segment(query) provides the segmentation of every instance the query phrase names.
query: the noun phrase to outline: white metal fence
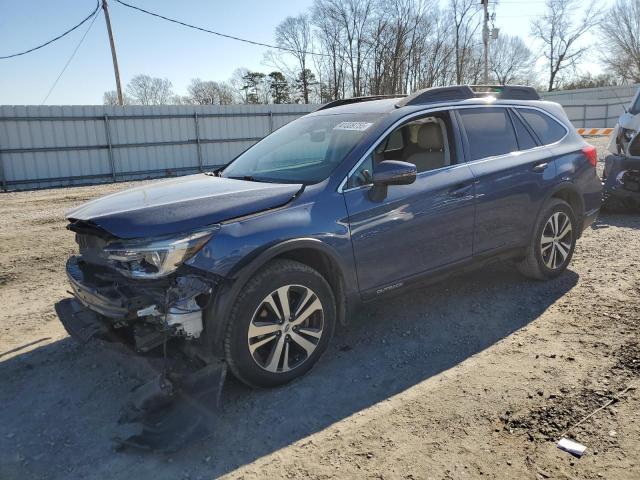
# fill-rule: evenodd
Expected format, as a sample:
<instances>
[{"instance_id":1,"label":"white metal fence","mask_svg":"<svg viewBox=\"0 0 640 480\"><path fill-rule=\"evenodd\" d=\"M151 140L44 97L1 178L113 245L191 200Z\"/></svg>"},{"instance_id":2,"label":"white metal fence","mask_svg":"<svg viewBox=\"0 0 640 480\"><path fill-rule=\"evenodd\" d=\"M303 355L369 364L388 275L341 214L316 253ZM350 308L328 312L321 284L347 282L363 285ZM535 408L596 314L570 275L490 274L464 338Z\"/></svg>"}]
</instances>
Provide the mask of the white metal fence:
<instances>
[{"instance_id":1,"label":"white metal fence","mask_svg":"<svg viewBox=\"0 0 640 480\"><path fill-rule=\"evenodd\" d=\"M318 105L234 105L230 106L135 106L119 107L97 106L0 106L0 187L4 190L42 188L160 177L198 172L225 164L254 143L285 123L316 109ZM638 88L631 86L544 93L543 98L561 103L576 127L612 127Z\"/></svg>"},{"instance_id":2,"label":"white metal fence","mask_svg":"<svg viewBox=\"0 0 640 480\"><path fill-rule=\"evenodd\" d=\"M560 103L564 108L569 118L576 128L589 127L601 128L614 127L619 117L624 111L624 107L629 105L640 85L640 84L625 86L605 87L541 93L542 99Z\"/></svg>"},{"instance_id":3,"label":"white metal fence","mask_svg":"<svg viewBox=\"0 0 640 480\"><path fill-rule=\"evenodd\" d=\"M0 106L0 184L3 190L53 187L160 177L198 172L225 164L254 143L282 125L317 108L312 105L234 105L230 106L137 106L119 107L95 106Z\"/></svg>"}]
</instances>

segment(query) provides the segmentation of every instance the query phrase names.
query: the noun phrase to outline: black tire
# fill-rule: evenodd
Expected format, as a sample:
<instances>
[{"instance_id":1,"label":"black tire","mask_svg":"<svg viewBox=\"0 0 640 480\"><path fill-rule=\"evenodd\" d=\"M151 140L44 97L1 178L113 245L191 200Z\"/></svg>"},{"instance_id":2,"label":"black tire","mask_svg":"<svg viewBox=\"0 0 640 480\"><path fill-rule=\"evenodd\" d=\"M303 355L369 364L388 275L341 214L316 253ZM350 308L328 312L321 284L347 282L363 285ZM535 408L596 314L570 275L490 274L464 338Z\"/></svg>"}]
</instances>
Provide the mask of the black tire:
<instances>
[{"instance_id":1,"label":"black tire","mask_svg":"<svg viewBox=\"0 0 640 480\"><path fill-rule=\"evenodd\" d=\"M570 262L574 251L578 232L578 227L574 211L568 203L560 199L552 198L544 206L536 224L532 238L527 248L526 257L516 265L521 274L527 277L539 280L548 280L556 277L562 274ZM560 263L551 268L546 264L541 248L542 237L548 222L552 216L558 212L565 215L570 220L572 231L569 251L565 259Z\"/></svg>"},{"instance_id":2,"label":"black tire","mask_svg":"<svg viewBox=\"0 0 640 480\"><path fill-rule=\"evenodd\" d=\"M311 267L295 261L278 259L270 262L263 267L247 282L236 299L232 308L224 342L225 358L233 374L248 386L268 388L285 384L305 374L313 367L327 347L334 332L336 320L336 309L334 296L331 288L323 276ZM263 301L269 296L277 302L278 315L282 314L278 295L271 296L278 288L291 286L287 298L294 298L297 293L293 290L300 286L311 290L315 297L309 297L311 303L316 297L320 302L322 311L316 310L307 321L320 322L321 338L304 337L315 342L315 350L309 355L293 341L293 335L301 335L303 328L292 326L291 330L300 329L297 334L287 330L292 336L283 331L277 332L278 336L274 341L278 342L284 333L283 342L292 342L289 347L294 354L294 360L303 357L300 364L287 371L272 372L264 369L270 365L261 366L256 358L262 354L261 349L269 349L274 347L265 345L252 354L249 345L249 330L254 319L254 314L264 316L273 315L276 324L278 319ZM274 368L281 370L285 368L284 360L280 359ZM272 333L252 338L265 339ZM271 350L271 358L275 358L275 350ZM302 293L297 301L302 304ZM287 349L284 354L289 358Z\"/></svg>"}]
</instances>

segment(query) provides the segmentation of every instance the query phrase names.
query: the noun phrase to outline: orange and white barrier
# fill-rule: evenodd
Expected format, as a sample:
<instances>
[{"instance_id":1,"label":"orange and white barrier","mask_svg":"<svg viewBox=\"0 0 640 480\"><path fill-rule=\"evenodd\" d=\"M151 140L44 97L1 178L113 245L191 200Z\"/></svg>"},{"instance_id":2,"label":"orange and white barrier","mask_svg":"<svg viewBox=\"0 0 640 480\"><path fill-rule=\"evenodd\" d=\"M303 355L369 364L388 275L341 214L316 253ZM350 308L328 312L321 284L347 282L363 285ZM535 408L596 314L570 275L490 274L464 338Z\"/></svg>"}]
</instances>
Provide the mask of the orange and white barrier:
<instances>
[{"instance_id":1,"label":"orange and white barrier","mask_svg":"<svg viewBox=\"0 0 640 480\"><path fill-rule=\"evenodd\" d=\"M613 132L614 128L578 128L577 131L579 135L584 136L608 136Z\"/></svg>"}]
</instances>

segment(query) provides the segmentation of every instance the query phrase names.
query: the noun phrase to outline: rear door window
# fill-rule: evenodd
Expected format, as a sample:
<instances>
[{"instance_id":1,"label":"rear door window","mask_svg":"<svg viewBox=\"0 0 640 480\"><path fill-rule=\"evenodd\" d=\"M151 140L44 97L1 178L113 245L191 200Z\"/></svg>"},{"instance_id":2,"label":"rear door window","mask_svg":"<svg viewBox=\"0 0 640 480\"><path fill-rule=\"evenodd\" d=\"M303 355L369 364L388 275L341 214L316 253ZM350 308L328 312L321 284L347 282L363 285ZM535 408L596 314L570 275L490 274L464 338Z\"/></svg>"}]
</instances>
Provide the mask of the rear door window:
<instances>
[{"instance_id":1,"label":"rear door window","mask_svg":"<svg viewBox=\"0 0 640 480\"><path fill-rule=\"evenodd\" d=\"M506 154L519 150L514 130L506 109L502 108L488 107L484 108L464 109L458 110L469 143L470 155L470 161L488 157Z\"/></svg>"},{"instance_id":2,"label":"rear door window","mask_svg":"<svg viewBox=\"0 0 640 480\"><path fill-rule=\"evenodd\" d=\"M539 111L531 109L517 108L518 111L533 130L543 145L547 145L558 141L566 135L566 129L558 122L547 115Z\"/></svg>"}]
</instances>

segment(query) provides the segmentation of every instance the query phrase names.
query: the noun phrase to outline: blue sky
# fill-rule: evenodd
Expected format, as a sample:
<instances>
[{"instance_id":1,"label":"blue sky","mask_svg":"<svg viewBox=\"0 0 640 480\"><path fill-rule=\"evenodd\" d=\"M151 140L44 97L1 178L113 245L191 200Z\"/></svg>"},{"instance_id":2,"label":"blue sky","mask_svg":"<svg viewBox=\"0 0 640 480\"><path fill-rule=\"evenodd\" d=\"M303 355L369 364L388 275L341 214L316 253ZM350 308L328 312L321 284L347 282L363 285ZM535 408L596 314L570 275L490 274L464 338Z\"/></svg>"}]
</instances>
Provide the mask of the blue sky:
<instances>
[{"instance_id":1,"label":"blue sky","mask_svg":"<svg viewBox=\"0 0 640 480\"><path fill-rule=\"evenodd\" d=\"M110 9L123 86L136 74L142 73L170 79L176 93L184 94L190 79L197 77L204 79L227 80L237 67L268 70L261 62L266 49L194 31L129 9L111 0ZM273 43L275 26L285 17L307 11L313 0L238 0L234 1L200 0L171 1L167 0L127 0L132 4L200 26L265 43ZM95 0L0 0L0 56L29 48L60 33L79 21L95 6ZM61 40L36 52L8 60L0 60L0 104L40 104L87 28L88 23ZM45 104L101 104L103 91L115 89L110 52L104 19L101 14L96 20L76 55ZM503 33L527 35L531 18L543 12L544 0L501 0L496 9L496 25ZM587 64L584 69L598 69L592 64Z\"/></svg>"}]
</instances>

